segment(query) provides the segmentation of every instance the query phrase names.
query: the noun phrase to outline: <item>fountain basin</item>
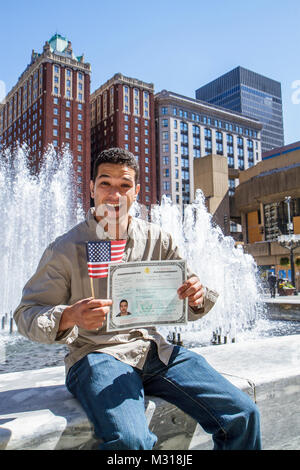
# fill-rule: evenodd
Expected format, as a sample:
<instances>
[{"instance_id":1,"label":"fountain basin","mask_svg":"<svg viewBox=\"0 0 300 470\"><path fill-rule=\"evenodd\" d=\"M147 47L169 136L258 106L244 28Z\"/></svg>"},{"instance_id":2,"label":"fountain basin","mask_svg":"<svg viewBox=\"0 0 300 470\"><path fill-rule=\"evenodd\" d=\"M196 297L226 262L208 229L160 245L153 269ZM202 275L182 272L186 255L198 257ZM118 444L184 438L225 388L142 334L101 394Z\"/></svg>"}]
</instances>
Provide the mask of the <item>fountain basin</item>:
<instances>
[{"instance_id":1,"label":"fountain basin","mask_svg":"<svg viewBox=\"0 0 300 470\"><path fill-rule=\"evenodd\" d=\"M300 449L300 418L299 414L300 388L300 335L293 335L215 346L193 349L207 358L208 362L232 382L255 400L260 410L263 442L263 449ZM67 390L64 384L64 366L5 374L1 374L0 397L0 449L34 449L94 449L98 443L93 436L91 425L80 405ZM156 449L167 450L199 450L212 448L211 437L202 430L196 422L172 405L153 397L146 397L146 413L150 427L159 437Z\"/></svg>"},{"instance_id":2,"label":"fountain basin","mask_svg":"<svg viewBox=\"0 0 300 470\"><path fill-rule=\"evenodd\" d=\"M300 295L295 296L285 296L274 298L264 299L265 303L267 307L266 312L266 316L271 319L275 320L300 321Z\"/></svg>"}]
</instances>

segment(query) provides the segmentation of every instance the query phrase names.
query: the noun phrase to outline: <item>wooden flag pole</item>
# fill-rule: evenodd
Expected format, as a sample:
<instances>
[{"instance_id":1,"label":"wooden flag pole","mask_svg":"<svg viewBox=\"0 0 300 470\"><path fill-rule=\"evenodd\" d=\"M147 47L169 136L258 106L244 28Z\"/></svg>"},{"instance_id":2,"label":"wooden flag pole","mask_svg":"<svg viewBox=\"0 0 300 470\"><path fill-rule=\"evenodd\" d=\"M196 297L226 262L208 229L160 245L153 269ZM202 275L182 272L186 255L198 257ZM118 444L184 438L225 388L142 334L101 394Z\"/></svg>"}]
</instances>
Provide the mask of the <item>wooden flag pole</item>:
<instances>
[{"instance_id":1,"label":"wooden flag pole","mask_svg":"<svg viewBox=\"0 0 300 470\"><path fill-rule=\"evenodd\" d=\"M93 283L93 279L94 278L90 277L90 281L92 294L92 297L95 298L94 289Z\"/></svg>"}]
</instances>

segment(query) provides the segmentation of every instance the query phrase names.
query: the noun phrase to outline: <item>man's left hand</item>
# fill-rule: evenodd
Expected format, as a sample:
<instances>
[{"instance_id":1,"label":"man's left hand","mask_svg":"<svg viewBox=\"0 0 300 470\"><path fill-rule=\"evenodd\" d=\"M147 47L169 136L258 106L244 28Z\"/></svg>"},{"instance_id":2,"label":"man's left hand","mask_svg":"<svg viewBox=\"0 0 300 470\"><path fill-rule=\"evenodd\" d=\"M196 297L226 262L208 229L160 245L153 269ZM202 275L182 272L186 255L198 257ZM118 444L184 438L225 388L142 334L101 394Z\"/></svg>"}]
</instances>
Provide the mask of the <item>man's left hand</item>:
<instances>
[{"instance_id":1,"label":"man's left hand","mask_svg":"<svg viewBox=\"0 0 300 470\"><path fill-rule=\"evenodd\" d=\"M188 305L191 307L202 307L204 300L204 289L198 277L193 276L182 284L177 291L180 299L188 298Z\"/></svg>"}]
</instances>

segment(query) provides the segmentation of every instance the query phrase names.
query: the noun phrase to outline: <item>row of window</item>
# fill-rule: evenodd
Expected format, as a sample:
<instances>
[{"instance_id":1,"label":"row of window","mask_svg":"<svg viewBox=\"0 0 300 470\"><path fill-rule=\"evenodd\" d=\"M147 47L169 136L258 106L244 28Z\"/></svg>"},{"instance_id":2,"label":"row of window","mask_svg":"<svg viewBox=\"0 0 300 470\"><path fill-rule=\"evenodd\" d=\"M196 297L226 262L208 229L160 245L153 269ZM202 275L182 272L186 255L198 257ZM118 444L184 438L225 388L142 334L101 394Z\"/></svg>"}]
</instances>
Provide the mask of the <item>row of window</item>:
<instances>
[{"instance_id":1,"label":"row of window","mask_svg":"<svg viewBox=\"0 0 300 470\"><path fill-rule=\"evenodd\" d=\"M186 119L190 118L192 121L201 122L205 124L231 131L235 131L237 133L256 138L258 136L258 132L253 129L242 127L242 126L204 115L200 115L192 112L180 109L179 110L175 107L173 107L173 116L177 116L182 117ZM168 107L161 107L161 113L164 115L168 114ZM163 121L168 121L167 119L163 119Z\"/></svg>"}]
</instances>

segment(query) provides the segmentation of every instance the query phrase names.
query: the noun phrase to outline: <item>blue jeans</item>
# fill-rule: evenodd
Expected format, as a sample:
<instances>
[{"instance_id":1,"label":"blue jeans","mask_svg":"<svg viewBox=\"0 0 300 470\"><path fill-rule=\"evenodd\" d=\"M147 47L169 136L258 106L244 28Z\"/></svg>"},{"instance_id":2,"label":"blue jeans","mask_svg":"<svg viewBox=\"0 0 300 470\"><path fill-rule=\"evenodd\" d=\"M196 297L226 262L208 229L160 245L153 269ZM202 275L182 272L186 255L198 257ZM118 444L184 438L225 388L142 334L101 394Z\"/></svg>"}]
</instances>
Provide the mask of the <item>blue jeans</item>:
<instances>
[{"instance_id":1,"label":"blue jeans","mask_svg":"<svg viewBox=\"0 0 300 470\"><path fill-rule=\"evenodd\" d=\"M148 428L145 414L144 395L158 396L175 405L196 420L206 432L212 434L215 449L223 450L227 449L246 450L261 448L259 414L257 407L247 394L241 391L211 367L203 357L183 347L175 346L168 365L161 362L158 356L156 344L152 342L144 367L140 370L122 362L105 353L90 353L71 367L67 376L66 383L68 389L79 401L93 424L96 436L102 440L99 448L105 450L152 449L158 439Z\"/></svg>"}]
</instances>

